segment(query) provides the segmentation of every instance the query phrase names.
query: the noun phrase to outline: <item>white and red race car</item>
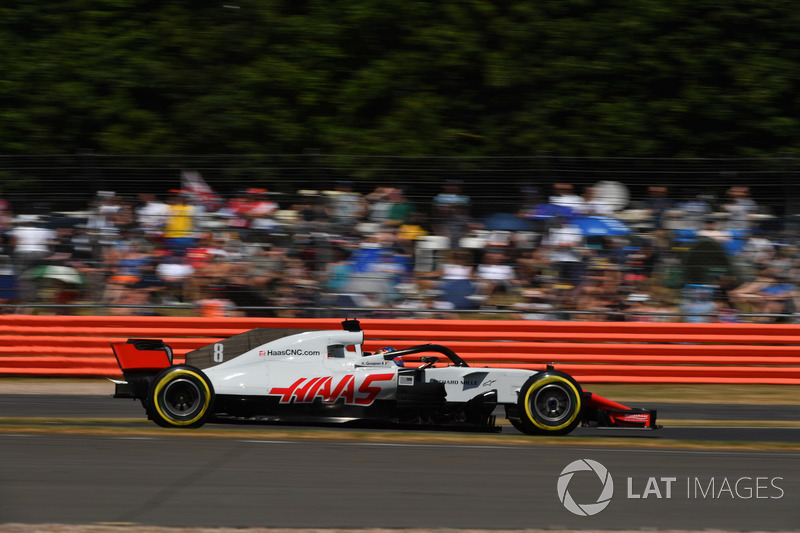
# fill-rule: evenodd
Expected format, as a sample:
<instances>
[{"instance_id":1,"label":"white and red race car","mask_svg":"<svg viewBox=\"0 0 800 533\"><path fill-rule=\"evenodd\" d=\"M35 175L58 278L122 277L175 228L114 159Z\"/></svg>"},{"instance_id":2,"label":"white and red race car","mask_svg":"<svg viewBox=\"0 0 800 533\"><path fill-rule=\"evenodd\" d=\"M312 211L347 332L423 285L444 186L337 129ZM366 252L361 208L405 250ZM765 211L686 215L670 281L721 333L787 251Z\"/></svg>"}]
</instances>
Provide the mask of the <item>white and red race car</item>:
<instances>
[{"instance_id":1,"label":"white and red race car","mask_svg":"<svg viewBox=\"0 0 800 533\"><path fill-rule=\"evenodd\" d=\"M496 424L497 407L517 430L527 434L564 435L579 425L657 429L655 410L633 409L584 391L574 378L549 366L541 371L470 366L447 346L428 344L374 354L362 351L364 334L357 320L344 320L342 330L303 331L257 328L187 353L184 364L172 364L172 349L159 339L133 339L112 345L125 381L116 381L115 398L137 398L144 406L149 419L163 427L199 427L207 421L340 422L354 421L396 425L472 427L489 431L501 429Z\"/></svg>"}]
</instances>

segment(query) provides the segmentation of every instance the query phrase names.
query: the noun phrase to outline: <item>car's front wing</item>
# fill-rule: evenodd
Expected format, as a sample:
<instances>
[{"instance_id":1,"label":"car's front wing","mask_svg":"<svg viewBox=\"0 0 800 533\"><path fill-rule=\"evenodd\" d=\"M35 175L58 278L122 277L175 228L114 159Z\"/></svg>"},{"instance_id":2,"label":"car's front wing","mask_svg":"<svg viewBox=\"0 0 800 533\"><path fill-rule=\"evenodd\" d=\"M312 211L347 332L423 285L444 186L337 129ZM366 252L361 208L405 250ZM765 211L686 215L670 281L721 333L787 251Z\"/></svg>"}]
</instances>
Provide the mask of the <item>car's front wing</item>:
<instances>
[{"instance_id":1,"label":"car's front wing","mask_svg":"<svg viewBox=\"0 0 800 533\"><path fill-rule=\"evenodd\" d=\"M632 408L610 400L590 392L584 392L584 424L589 426L619 428L655 430L663 426L657 425L657 411L652 409Z\"/></svg>"}]
</instances>

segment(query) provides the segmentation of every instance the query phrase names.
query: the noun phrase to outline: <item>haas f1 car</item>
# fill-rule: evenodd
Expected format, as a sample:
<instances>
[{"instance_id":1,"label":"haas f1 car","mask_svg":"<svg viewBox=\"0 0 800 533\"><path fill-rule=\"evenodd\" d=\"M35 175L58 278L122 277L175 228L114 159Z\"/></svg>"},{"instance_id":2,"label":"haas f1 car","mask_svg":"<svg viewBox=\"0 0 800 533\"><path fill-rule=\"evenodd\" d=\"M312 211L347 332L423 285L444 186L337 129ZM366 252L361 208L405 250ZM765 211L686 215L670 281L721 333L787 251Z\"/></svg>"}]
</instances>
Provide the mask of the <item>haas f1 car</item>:
<instances>
[{"instance_id":1,"label":"haas f1 car","mask_svg":"<svg viewBox=\"0 0 800 533\"><path fill-rule=\"evenodd\" d=\"M115 381L115 397L141 400L149 419L163 427L200 427L207 421L335 423L352 422L439 427L458 427L497 430L496 413L502 413L516 429L527 434L565 435L581 424L591 426L657 429L655 410L633 409L587 392L570 376L549 366L542 371L471 366L445 345L427 344L372 354L361 350L365 337L358 320L344 320L342 330L306 331L257 328L187 353L184 364L172 364L172 349L161 340L133 339L112 345L125 381Z\"/></svg>"}]
</instances>

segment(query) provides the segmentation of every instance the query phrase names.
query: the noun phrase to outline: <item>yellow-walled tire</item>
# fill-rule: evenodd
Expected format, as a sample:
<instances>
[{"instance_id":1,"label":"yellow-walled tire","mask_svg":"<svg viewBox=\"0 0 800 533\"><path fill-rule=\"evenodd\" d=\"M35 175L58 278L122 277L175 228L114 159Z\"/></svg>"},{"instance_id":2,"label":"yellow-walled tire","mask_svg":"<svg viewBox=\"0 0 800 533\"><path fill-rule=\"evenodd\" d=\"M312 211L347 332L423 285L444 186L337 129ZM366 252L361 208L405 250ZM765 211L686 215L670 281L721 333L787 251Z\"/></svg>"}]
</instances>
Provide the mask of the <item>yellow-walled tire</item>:
<instances>
[{"instance_id":1,"label":"yellow-walled tire","mask_svg":"<svg viewBox=\"0 0 800 533\"><path fill-rule=\"evenodd\" d=\"M569 375L559 371L550 370L540 373L528 379L522 387L519 394L518 405L520 420L513 425L519 430L525 433L539 435L545 434L552 435L564 435L569 433L581 423L583 406L583 393L579 384Z\"/></svg>"},{"instance_id":2,"label":"yellow-walled tire","mask_svg":"<svg viewBox=\"0 0 800 533\"><path fill-rule=\"evenodd\" d=\"M150 388L148 395L148 415L158 425L164 427L173 427L194 428L202 426L208 418L212 411L214 396L213 387L206 375L200 369L187 365L178 365L167 368L157 375Z\"/></svg>"}]
</instances>

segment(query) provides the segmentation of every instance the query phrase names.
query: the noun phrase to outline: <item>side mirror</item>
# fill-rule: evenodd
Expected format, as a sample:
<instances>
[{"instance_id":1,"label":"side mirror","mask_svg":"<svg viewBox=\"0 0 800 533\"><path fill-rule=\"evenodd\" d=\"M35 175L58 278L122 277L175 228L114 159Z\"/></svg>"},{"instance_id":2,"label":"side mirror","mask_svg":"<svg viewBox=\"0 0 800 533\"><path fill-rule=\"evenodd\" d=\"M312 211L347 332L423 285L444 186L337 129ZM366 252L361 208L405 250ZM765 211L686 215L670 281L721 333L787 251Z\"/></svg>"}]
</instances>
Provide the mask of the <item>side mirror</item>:
<instances>
[{"instance_id":1,"label":"side mirror","mask_svg":"<svg viewBox=\"0 0 800 533\"><path fill-rule=\"evenodd\" d=\"M425 369L431 367L440 360L435 356L424 356L419 359L423 364L418 367L420 369Z\"/></svg>"}]
</instances>

